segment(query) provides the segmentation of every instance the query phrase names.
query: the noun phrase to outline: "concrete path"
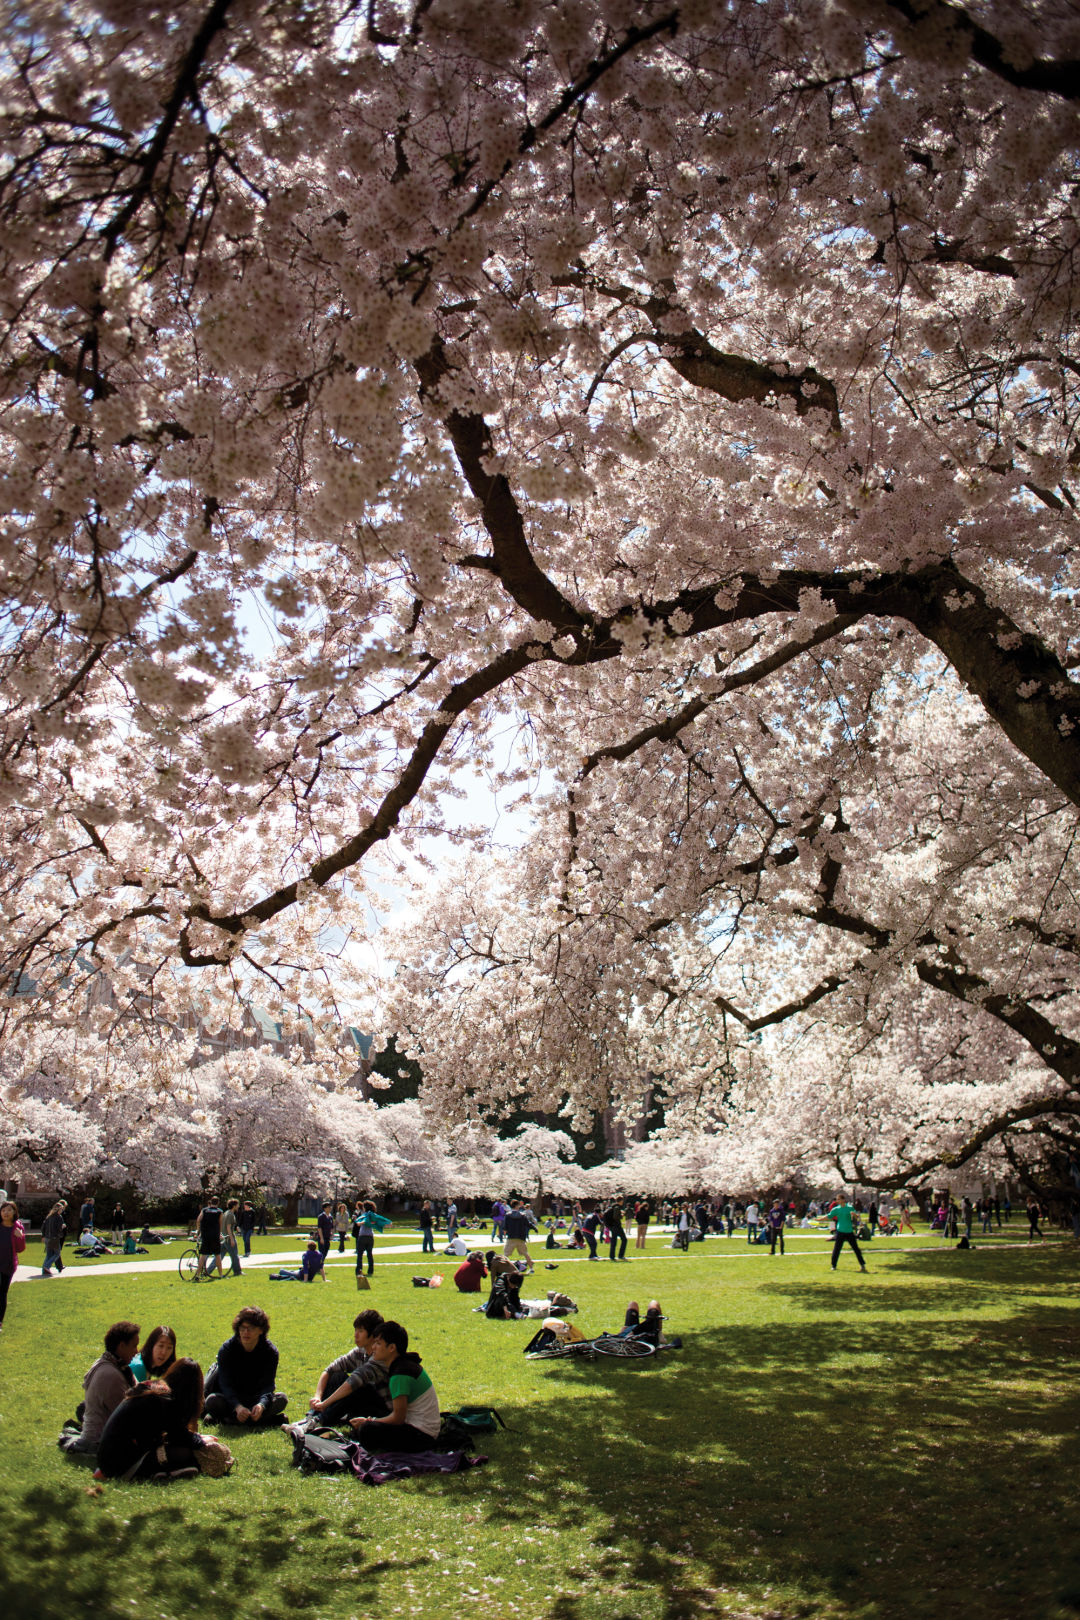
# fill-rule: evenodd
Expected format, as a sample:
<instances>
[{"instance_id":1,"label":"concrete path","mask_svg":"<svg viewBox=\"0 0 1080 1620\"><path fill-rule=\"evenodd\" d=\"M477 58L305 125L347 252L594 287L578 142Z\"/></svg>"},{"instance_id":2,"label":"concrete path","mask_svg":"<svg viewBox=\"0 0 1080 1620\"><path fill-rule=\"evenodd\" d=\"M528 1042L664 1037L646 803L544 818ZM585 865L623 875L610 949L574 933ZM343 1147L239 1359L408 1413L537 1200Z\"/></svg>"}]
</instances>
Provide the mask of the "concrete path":
<instances>
[{"instance_id":1,"label":"concrete path","mask_svg":"<svg viewBox=\"0 0 1080 1620\"><path fill-rule=\"evenodd\" d=\"M21 1263L14 1277L14 1282L53 1281L136 1273L178 1274L178 1252L171 1257L160 1259L131 1259L93 1264L67 1259L64 1272L42 1280L39 1265ZM735 1239L716 1238L694 1247L695 1257L726 1261L751 1260L762 1250ZM830 1251L831 1239L821 1233L801 1232L787 1237L788 1254L774 1256L781 1268L785 1260L818 1257ZM894 1238L877 1239L862 1246L870 1265L883 1254L944 1252L952 1246L938 1242L900 1243ZM298 1268L303 1249L298 1238L291 1248L242 1258L242 1269ZM375 1250L376 1269L415 1264L412 1259L402 1260L397 1257L423 1255L422 1242L390 1244ZM558 1250L553 1261L548 1261L549 1252L539 1243L532 1253L538 1276L549 1262L557 1267L587 1263L588 1255ZM327 1268L355 1270L355 1255L331 1253L326 1262ZM644 1256L649 1262L660 1260L681 1261L684 1253L667 1246ZM470 1233L461 1235L471 1249L497 1247L487 1235ZM460 1263L457 1256L446 1255L437 1249L435 1256L425 1255L424 1261L437 1261L444 1272ZM984 1240L973 1243L975 1249L1020 1247L1019 1240ZM626 1262L638 1259L630 1249ZM814 1248L801 1248L808 1241L814 1242ZM605 1255L598 1263L611 1264Z\"/></svg>"}]
</instances>

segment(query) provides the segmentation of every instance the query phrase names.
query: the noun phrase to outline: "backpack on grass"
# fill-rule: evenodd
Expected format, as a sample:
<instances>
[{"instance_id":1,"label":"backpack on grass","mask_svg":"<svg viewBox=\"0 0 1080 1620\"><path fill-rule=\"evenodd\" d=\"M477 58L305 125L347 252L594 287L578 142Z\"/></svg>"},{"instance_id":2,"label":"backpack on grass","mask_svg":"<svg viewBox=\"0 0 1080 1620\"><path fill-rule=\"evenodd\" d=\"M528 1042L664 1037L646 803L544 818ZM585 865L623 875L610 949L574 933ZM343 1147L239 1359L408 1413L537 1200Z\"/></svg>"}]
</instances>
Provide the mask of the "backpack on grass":
<instances>
[{"instance_id":1,"label":"backpack on grass","mask_svg":"<svg viewBox=\"0 0 1080 1620\"><path fill-rule=\"evenodd\" d=\"M352 1471L352 1450L349 1444L331 1436L307 1432L294 1435L292 1464L303 1473L347 1473Z\"/></svg>"},{"instance_id":2,"label":"backpack on grass","mask_svg":"<svg viewBox=\"0 0 1080 1620\"><path fill-rule=\"evenodd\" d=\"M497 1410L491 1407L465 1405L456 1411L442 1414L440 1432L433 1449L470 1451L475 1450L476 1436L495 1432L499 1426L506 1430L506 1424Z\"/></svg>"}]
</instances>

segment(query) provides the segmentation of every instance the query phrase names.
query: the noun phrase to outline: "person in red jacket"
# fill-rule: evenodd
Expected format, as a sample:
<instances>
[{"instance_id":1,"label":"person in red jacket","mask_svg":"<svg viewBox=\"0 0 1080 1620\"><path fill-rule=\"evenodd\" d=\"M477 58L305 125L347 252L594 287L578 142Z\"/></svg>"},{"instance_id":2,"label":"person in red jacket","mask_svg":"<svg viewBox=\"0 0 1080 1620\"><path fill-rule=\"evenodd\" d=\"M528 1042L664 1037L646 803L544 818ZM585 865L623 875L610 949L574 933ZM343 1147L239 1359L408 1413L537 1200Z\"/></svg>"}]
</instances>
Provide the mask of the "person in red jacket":
<instances>
[{"instance_id":1,"label":"person in red jacket","mask_svg":"<svg viewBox=\"0 0 1080 1620\"><path fill-rule=\"evenodd\" d=\"M454 1274L454 1282L459 1291L467 1293L480 1293L483 1279L487 1274L483 1257L480 1251L473 1251Z\"/></svg>"}]
</instances>

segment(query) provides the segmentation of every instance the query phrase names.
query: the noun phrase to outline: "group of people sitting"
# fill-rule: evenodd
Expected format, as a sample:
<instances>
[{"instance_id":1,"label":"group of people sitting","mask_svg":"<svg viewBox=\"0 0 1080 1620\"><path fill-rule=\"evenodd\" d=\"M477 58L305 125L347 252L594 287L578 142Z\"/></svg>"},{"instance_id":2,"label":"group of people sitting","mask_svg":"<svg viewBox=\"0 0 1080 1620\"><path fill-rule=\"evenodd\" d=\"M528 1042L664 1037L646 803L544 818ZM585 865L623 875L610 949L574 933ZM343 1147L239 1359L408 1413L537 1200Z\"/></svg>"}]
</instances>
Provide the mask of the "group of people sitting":
<instances>
[{"instance_id":1,"label":"group of people sitting","mask_svg":"<svg viewBox=\"0 0 1080 1620\"><path fill-rule=\"evenodd\" d=\"M84 1398L75 1420L66 1423L59 1444L68 1454L95 1462L98 1478L167 1480L226 1471L232 1460L227 1448L199 1431L200 1420L246 1428L281 1424L289 1397L276 1387L280 1352L269 1337L270 1320L262 1308L247 1306L232 1319L232 1336L223 1343L205 1377L197 1360L177 1354L177 1337L172 1327L157 1325L141 1343L140 1325L127 1320L114 1323L106 1333L103 1351L83 1378ZM354 1319L354 1346L325 1369L298 1428L348 1422L364 1449L375 1452L427 1450L440 1431L438 1398L404 1327L369 1309Z\"/></svg>"}]
</instances>

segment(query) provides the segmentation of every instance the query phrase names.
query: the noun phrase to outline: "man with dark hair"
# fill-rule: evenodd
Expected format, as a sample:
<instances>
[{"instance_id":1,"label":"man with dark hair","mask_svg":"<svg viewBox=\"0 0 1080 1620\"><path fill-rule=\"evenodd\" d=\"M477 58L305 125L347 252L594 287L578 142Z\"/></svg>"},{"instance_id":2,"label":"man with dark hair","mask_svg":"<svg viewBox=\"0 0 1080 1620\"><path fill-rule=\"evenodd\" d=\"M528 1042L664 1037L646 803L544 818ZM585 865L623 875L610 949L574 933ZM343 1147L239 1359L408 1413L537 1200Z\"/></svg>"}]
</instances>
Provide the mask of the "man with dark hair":
<instances>
[{"instance_id":1,"label":"man with dark hair","mask_svg":"<svg viewBox=\"0 0 1080 1620\"><path fill-rule=\"evenodd\" d=\"M83 1378L84 1398L81 1431L62 1440L64 1449L72 1452L96 1454L101 1436L110 1416L136 1382L129 1365L139 1350L140 1326L134 1322L122 1320L113 1324L106 1332L103 1353L92 1365Z\"/></svg>"},{"instance_id":2,"label":"man with dark hair","mask_svg":"<svg viewBox=\"0 0 1080 1620\"><path fill-rule=\"evenodd\" d=\"M509 1258L512 1252L521 1254L526 1261L528 1270L531 1274L535 1270L527 1245L527 1240L530 1229L530 1221L522 1209L520 1200L513 1198L510 1210L505 1219L505 1228L506 1236L503 1253L505 1258Z\"/></svg>"},{"instance_id":3,"label":"man with dark hair","mask_svg":"<svg viewBox=\"0 0 1080 1620\"><path fill-rule=\"evenodd\" d=\"M255 1425L272 1422L285 1410L288 1398L285 1393L274 1390L280 1353L268 1337L270 1323L267 1314L258 1307L249 1306L241 1309L233 1320L233 1336L220 1347L216 1360L206 1376L205 1416L213 1421Z\"/></svg>"},{"instance_id":4,"label":"man with dark hair","mask_svg":"<svg viewBox=\"0 0 1080 1620\"><path fill-rule=\"evenodd\" d=\"M623 1207L621 1198L617 1198L603 1214L602 1218L610 1238L609 1257L612 1262L626 1260L627 1235L623 1222ZM620 1254L616 1255L617 1246Z\"/></svg>"},{"instance_id":5,"label":"man with dark hair","mask_svg":"<svg viewBox=\"0 0 1080 1620\"><path fill-rule=\"evenodd\" d=\"M310 1412L331 1425L355 1418L382 1417L391 1410L387 1369L373 1358L374 1339L384 1324L381 1314L373 1309L362 1311L354 1320L354 1348L330 1364L321 1374L310 1404Z\"/></svg>"},{"instance_id":6,"label":"man with dark hair","mask_svg":"<svg viewBox=\"0 0 1080 1620\"><path fill-rule=\"evenodd\" d=\"M850 1200L841 1200L829 1212L829 1217L833 1224L833 1247L831 1261L831 1270L836 1271L841 1250L846 1243L851 1247L859 1264L861 1271L865 1273L867 1268L855 1236L854 1226L856 1211Z\"/></svg>"},{"instance_id":7,"label":"man with dark hair","mask_svg":"<svg viewBox=\"0 0 1080 1620\"><path fill-rule=\"evenodd\" d=\"M254 1207L250 1200L244 1200L239 1215L239 1229L244 1245L244 1258L250 1257L251 1240L256 1224L256 1215Z\"/></svg>"},{"instance_id":8,"label":"man with dark hair","mask_svg":"<svg viewBox=\"0 0 1080 1620\"><path fill-rule=\"evenodd\" d=\"M218 1267L219 1274L223 1274L221 1263L221 1232L222 1210L211 1194L205 1206L200 1210L195 1223L199 1252L198 1265L198 1277L209 1275L215 1263Z\"/></svg>"},{"instance_id":9,"label":"man with dark hair","mask_svg":"<svg viewBox=\"0 0 1080 1620\"><path fill-rule=\"evenodd\" d=\"M230 1262L230 1275L237 1276L242 1274L240 1263L238 1243L238 1219L239 1201L232 1197L227 1203L222 1219L222 1244L224 1253L228 1255ZM219 1267L222 1262L219 1257Z\"/></svg>"},{"instance_id":10,"label":"man with dark hair","mask_svg":"<svg viewBox=\"0 0 1080 1620\"><path fill-rule=\"evenodd\" d=\"M332 1206L330 1202L324 1202L317 1218L317 1243L324 1260L329 1253L334 1233Z\"/></svg>"},{"instance_id":11,"label":"man with dark hair","mask_svg":"<svg viewBox=\"0 0 1080 1620\"><path fill-rule=\"evenodd\" d=\"M384 1322L375 1335L371 1356L388 1374L391 1409L385 1417L365 1420L355 1418L352 1425L362 1448L372 1452L416 1452L429 1450L440 1433L441 1421L438 1400L430 1378L422 1367L419 1355L408 1351L409 1338L405 1328L396 1322Z\"/></svg>"}]
</instances>

